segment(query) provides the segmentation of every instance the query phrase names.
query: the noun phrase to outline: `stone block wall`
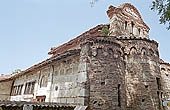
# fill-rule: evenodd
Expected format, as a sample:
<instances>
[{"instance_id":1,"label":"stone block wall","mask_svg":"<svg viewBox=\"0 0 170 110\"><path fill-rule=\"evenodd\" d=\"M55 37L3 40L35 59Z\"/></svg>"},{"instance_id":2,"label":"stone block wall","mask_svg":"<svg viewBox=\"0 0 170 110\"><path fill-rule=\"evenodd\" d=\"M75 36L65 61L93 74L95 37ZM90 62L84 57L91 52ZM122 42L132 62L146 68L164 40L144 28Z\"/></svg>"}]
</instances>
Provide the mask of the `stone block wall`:
<instances>
[{"instance_id":1,"label":"stone block wall","mask_svg":"<svg viewBox=\"0 0 170 110\"><path fill-rule=\"evenodd\" d=\"M0 81L0 100L9 100L10 98L10 96L12 84L13 81L11 80L3 80L5 81Z\"/></svg>"},{"instance_id":2,"label":"stone block wall","mask_svg":"<svg viewBox=\"0 0 170 110\"><path fill-rule=\"evenodd\" d=\"M166 100L170 99L170 64L168 63L161 63L161 67L160 65L161 71L162 83L162 87L163 91L161 95L163 96L161 96L163 101L168 101Z\"/></svg>"},{"instance_id":3,"label":"stone block wall","mask_svg":"<svg viewBox=\"0 0 170 110\"><path fill-rule=\"evenodd\" d=\"M110 35L115 36L126 35L126 37L132 35L139 38L139 37L144 38L150 39L149 38L149 30L150 30L148 26L146 25L142 19L142 18L137 9L132 5L128 3L124 3L126 4L123 4L118 7L110 6L107 12L108 15L110 19L109 18L110 24Z\"/></svg>"},{"instance_id":4,"label":"stone block wall","mask_svg":"<svg viewBox=\"0 0 170 110\"><path fill-rule=\"evenodd\" d=\"M11 96L11 100L16 101L30 101L39 97L44 96L46 97L45 102L52 102L82 105L88 105L93 110L162 110L162 100L166 100L170 98L170 86L169 82L170 66L168 63L160 63L158 48L158 42L149 39L149 27L144 22L137 9L132 4L125 3L118 7L110 6L107 12L110 19L109 31L106 36L98 36L102 34L102 27L95 28L87 32L65 44L56 48L53 48L49 54L53 54L53 56L39 64L35 70L35 68L16 78L13 86L23 85L21 95ZM24 94L24 90L26 83L35 81L35 86L33 94ZM71 51L75 54L68 53L72 49L76 49ZM161 71L159 70L161 65Z\"/></svg>"},{"instance_id":5,"label":"stone block wall","mask_svg":"<svg viewBox=\"0 0 170 110\"><path fill-rule=\"evenodd\" d=\"M162 109L161 106L162 105L161 100L161 94L162 90L161 83L161 76L159 66L160 66L158 48L156 43L139 39L127 40L129 39L123 40L124 39L120 40L125 46L124 50L125 54L126 68L126 73L125 77L126 81L127 103L127 108L131 110L131 109L138 110L158 110Z\"/></svg>"},{"instance_id":6,"label":"stone block wall","mask_svg":"<svg viewBox=\"0 0 170 110\"><path fill-rule=\"evenodd\" d=\"M107 12L107 13L109 17L110 25L110 35L115 38L121 42L122 49L124 56L123 56L125 63L126 70L125 79L126 90L127 104L127 109L132 110L132 109L137 110L158 110L162 109L162 98L161 100L162 88L161 82L162 80L160 70L159 54L158 49L158 43L152 40L150 40L149 35L149 28L144 22L140 14L136 8L132 5L128 3L126 3L117 7L111 6L109 8Z\"/></svg>"},{"instance_id":7,"label":"stone block wall","mask_svg":"<svg viewBox=\"0 0 170 110\"><path fill-rule=\"evenodd\" d=\"M82 43L81 47L81 58L84 63L86 63L88 75L88 79L89 93L89 105L92 110L124 110L126 105L126 101L125 84L125 67L124 63L122 59L122 52L120 48L120 45L116 43L113 39L105 37L98 37L100 38L89 39L85 41Z\"/></svg>"}]
</instances>

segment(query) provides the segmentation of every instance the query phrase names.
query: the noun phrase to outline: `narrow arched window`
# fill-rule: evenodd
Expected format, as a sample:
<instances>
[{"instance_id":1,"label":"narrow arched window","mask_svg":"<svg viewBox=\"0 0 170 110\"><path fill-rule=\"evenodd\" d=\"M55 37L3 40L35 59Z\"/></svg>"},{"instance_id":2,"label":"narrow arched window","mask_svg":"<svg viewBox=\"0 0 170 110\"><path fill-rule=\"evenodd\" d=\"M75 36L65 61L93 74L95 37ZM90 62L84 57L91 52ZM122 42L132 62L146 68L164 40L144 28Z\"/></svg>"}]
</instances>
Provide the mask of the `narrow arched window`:
<instances>
[{"instance_id":1,"label":"narrow arched window","mask_svg":"<svg viewBox=\"0 0 170 110\"><path fill-rule=\"evenodd\" d=\"M108 50L110 55L114 54L113 53L113 52L112 48L108 48L110 49Z\"/></svg>"},{"instance_id":2,"label":"narrow arched window","mask_svg":"<svg viewBox=\"0 0 170 110\"><path fill-rule=\"evenodd\" d=\"M154 51L151 49L149 49L149 53L151 57L152 56L154 55Z\"/></svg>"},{"instance_id":3,"label":"narrow arched window","mask_svg":"<svg viewBox=\"0 0 170 110\"><path fill-rule=\"evenodd\" d=\"M159 52L157 50L154 55L157 57L159 57Z\"/></svg>"},{"instance_id":4,"label":"narrow arched window","mask_svg":"<svg viewBox=\"0 0 170 110\"><path fill-rule=\"evenodd\" d=\"M137 49L134 47L133 46L130 50L130 55L136 55L137 53Z\"/></svg>"},{"instance_id":5,"label":"narrow arched window","mask_svg":"<svg viewBox=\"0 0 170 110\"><path fill-rule=\"evenodd\" d=\"M142 48L141 53L141 55L147 55L147 52L145 48Z\"/></svg>"},{"instance_id":6,"label":"narrow arched window","mask_svg":"<svg viewBox=\"0 0 170 110\"><path fill-rule=\"evenodd\" d=\"M97 55L101 55L103 52L102 48L97 48Z\"/></svg>"},{"instance_id":7,"label":"narrow arched window","mask_svg":"<svg viewBox=\"0 0 170 110\"><path fill-rule=\"evenodd\" d=\"M165 71L165 68L161 68L161 71Z\"/></svg>"},{"instance_id":8,"label":"narrow arched window","mask_svg":"<svg viewBox=\"0 0 170 110\"><path fill-rule=\"evenodd\" d=\"M133 34L134 27L134 23L132 21L131 23L131 33Z\"/></svg>"},{"instance_id":9,"label":"narrow arched window","mask_svg":"<svg viewBox=\"0 0 170 110\"><path fill-rule=\"evenodd\" d=\"M127 21L125 21L125 31L127 28Z\"/></svg>"},{"instance_id":10,"label":"narrow arched window","mask_svg":"<svg viewBox=\"0 0 170 110\"><path fill-rule=\"evenodd\" d=\"M141 31L139 27L138 32L140 36Z\"/></svg>"},{"instance_id":11,"label":"narrow arched window","mask_svg":"<svg viewBox=\"0 0 170 110\"><path fill-rule=\"evenodd\" d=\"M47 78L44 74L41 78L40 85L40 87L47 87L47 81L48 83Z\"/></svg>"}]
</instances>

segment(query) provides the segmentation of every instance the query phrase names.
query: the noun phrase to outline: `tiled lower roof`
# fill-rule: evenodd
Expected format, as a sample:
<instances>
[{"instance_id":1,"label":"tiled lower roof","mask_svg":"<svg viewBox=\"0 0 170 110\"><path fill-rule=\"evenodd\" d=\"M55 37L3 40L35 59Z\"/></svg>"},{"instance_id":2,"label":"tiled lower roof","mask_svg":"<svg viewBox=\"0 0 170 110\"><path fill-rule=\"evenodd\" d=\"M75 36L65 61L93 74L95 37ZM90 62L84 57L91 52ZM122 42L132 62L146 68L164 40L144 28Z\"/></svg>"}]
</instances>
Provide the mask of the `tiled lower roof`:
<instances>
[{"instance_id":1,"label":"tiled lower roof","mask_svg":"<svg viewBox=\"0 0 170 110\"><path fill-rule=\"evenodd\" d=\"M0 107L4 106L7 107L21 107L25 105L29 105L33 106L37 107L35 106L40 107L44 107L59 108L63 107L66 108L73 108L73 109L77 106L73 104L64 104L60 103L62 104L56 103L42 102L40 103L36 102L32 102L18 101L0 101Z\"/></svg>"},{"instance_id":2,"label":"tiled lower roof","mask_svg":"<svg viewBox=\"0 0 170 110\"><path fill-rule=\"evenodd\" d=\"M96 36L100 36L101 34L101 32L99 32L100 29L101 31L104 26L110 26L107 24L101 24L99 25L95 26L97 27L92 28L85 32L73 39L57 47L55 47L51 48L50 52L47 53L51 55L53 54L53 55L62 53L63 52L75 47L79 47L80 43L80 39L85 37L88 36L95 37Z\"/></svg>"},{"instance_id":3,"label":"tiled lower roof","mask_svg":"<svg viewBox=\"0 0 170 110\"><path fill-rule=\"evenodd\" d=\"M12 75L7 75L1 74L0 77L0 81L3 80L9 79L11 76Z\"/></svg>"},{"instance_id":4,"label":"tiled lower roof","mask_svg":"<svg viewBox=\"0 0 170 110\"><path fill-rule=\"evenodd\" d=\"M14 78L25 74L34 70L35 69L42 67L51 63L54 61L56 61L67 57L70 56L77 54L81 53L80 52L80 49L76 49L72 50L66 51L60 54L58 54L47 59L39 63L34 65L27 69L18 74L15 75L11 78Z\"/></svg>"}]
</instances>

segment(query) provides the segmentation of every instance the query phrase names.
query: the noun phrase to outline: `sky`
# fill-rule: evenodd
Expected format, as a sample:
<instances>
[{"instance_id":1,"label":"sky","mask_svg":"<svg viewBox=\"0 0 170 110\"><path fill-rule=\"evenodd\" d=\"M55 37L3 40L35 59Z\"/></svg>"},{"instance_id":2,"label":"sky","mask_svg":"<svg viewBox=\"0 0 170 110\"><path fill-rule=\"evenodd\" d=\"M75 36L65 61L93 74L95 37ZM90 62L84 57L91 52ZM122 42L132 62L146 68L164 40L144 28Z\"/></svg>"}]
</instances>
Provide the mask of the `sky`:
<instances>
[{"instance_id":1,"label":"sky","mask_svg":"<svg viewBox=\"0 0 170 110\"><path fill-rule=\"evenodd\" d=\"M152 0L99 0L92 8L90 4L90 0L0 0L0 51L0 74L9 74L18 69L24 70L50 57L48 53L51 47L59 46L93 27L99 24L105 24L110 22L106 14L107 9L111 5L116 6L116 7L123 3L130 3L137 8L146 24L150 27L150 38L159 42L159 50L161 58L170 63L170 31L166 30L166 26L159 24L159 17L156 12L150 10Z\"/></svg>"}]
</instances>

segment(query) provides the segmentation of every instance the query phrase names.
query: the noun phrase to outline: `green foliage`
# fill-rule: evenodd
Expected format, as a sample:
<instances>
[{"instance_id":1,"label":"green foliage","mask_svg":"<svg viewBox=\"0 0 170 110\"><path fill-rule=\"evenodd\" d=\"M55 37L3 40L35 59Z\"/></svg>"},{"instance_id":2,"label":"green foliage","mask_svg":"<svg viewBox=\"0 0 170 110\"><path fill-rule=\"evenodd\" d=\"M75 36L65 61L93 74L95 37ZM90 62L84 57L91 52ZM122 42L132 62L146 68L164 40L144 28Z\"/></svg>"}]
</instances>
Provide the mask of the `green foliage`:
<instances>
[{"instance_id":1,"label":"green foliage","mask_svg":"<svg viewBox=\"0 0 170 110\"><path fill-rule=\"evenodd\" d=\"M94 7L94 4L99 0L90 0L90 3L91 7Z\"/></svg>"},{"instance_id":2,"label":"green foliage","mask_svg":"<svg viewBox=\"0 0 170 110\"><path fill-rule=\"evenodd\" d=\"M108 26L104 26L100 32L101 32L102 36L108 36L109 34L109 30Z\"/></svg>"},{"instance_id":3,"label":"green foliage","mask_svg":"<svg viewBox=\"0 0 170 110\"><path fill-rule=\"evenodd\" d=\"M170 30L170 0L153 0L151 10L153 10L157 11L158 15L160 15L160 20L159 18L160 24L165 24L163 25L167 24L167 26L168 24L167 29ZM90 3L92 7L93 7L96 2L100 0L90 0L91 2Z\"/></svg>"},{"instance_id":4,"label":"green foliage","mask_svg":"<svg viewBox=\"0 0 170 110\"><path fill-rule=\"evenodd\" d=\"M17 69L11 73L13 74L11 75L14 75L22 72L21 69Z\"/></svg>"},{"instance_id":5,"label":"green foliage","mask_svg":"<svg viewBox=\"0 0 170 110\"><path fill-rule=\"evenodd\" d=\"M170 0L155 0L152 2L152 6L151 10L155 10L159 13L157 14L160 15L160 19L159 20L161 24L168 24L168 25L167 29L170 30Z\"/></svg>"}]
</instances>

